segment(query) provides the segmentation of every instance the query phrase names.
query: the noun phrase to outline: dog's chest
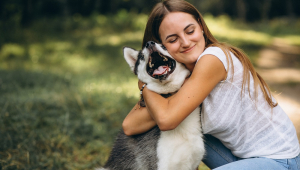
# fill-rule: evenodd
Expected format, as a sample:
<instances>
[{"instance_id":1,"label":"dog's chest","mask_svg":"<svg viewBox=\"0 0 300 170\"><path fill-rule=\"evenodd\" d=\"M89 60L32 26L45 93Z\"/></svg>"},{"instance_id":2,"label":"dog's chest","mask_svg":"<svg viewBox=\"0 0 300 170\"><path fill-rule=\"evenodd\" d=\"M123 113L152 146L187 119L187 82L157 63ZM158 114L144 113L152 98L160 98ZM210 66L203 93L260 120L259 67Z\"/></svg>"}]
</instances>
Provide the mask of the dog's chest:
<instances>
[{"instance_id":1,"label":"dog's chest","mask_svg":"<svg viewBox=\"0 0 300 170\"><path fill-rule=\"evenodd\" d=\"M160 163L158 164L160 168L158 169L177 169L180 167L184 169L191 169L186 166L191 166L199 164L203 156L204 152L204 143L203 143L201 130L200 121L199 109L197 109L187 117L178 127L173 130L167 131L162 132L160 138L158 142L157 151L158 158ZM160 166L165 166L161 168Z\"/></svg>"}]
</instances>

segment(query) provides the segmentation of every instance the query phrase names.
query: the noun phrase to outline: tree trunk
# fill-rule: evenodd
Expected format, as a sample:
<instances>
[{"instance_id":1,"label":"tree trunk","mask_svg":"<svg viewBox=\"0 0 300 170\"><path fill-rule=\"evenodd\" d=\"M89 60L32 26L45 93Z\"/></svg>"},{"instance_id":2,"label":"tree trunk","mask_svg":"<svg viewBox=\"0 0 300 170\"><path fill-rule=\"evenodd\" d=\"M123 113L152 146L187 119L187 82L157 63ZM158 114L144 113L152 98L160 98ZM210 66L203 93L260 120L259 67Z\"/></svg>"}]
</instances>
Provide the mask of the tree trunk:
<instances>
[{"instance_id":1,"label":"tree trunk","mask_svg":"<svg viewBox=\"0 0 300 170\"><path fill-rule=\"evenodd\" d=\"M269 19L269 13L271 6L272 0L265 0L261 3L263 3L262 6L261 17L262 21L268 21Z\"/></svg>"},{"instance_id":2,"label":"tree trunk","mask_svg":"<svg viewBox=\"0 0 300 170\"><path fill-rule=\"evenodd\" d=\"M22 7L22 12L21 23L22 27L26 27L31 23L32 17L32 0L23 0L22 3L23 3L22 5L23 9Z\"/></svg>"},{"instance_id":3,"label":"tree trunk","mask_svg":"<svg viewBox=\"0 0 300 170\"><path fill-rule=\"evenodd\" d=\"M236 1L238 17L240 21L245 22L246 20L246 14L247 12L245 0L238 0Z\"/></svg>"},{"instance_id":4,"label":"tree trunk","mask_svg":"<svg viewBox=\"0 0 300 170\"><path fill-rule=\"evenodd\" d=\"M292 0L287 0L287 10L288 18L290 19L294 19L295 17L295 15L293 9L293 5Z\"/></svg>"}]
</instances>

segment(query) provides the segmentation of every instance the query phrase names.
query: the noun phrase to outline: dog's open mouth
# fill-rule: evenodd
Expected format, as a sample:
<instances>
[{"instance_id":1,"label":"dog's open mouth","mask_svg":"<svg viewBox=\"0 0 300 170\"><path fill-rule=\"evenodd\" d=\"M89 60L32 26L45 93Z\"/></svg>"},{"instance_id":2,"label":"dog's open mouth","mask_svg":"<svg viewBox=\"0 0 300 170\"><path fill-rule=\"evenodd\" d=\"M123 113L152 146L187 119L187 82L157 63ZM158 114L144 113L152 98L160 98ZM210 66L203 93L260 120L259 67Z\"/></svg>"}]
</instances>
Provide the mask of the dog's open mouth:
<instances>
[{"instance_id":1,"label":"dog's open mouth","mask_svg":"<svg viewBox=\"0 0 300 170\"><path fill-rule=\"evenodd\" d=\"M153 51L150 56L149 59L147 66L147 73L152 77L156 79L163 80L164 80L175 70L176 64L175 60L158 52L159 51Z\"/></svg>"}]
</instances>

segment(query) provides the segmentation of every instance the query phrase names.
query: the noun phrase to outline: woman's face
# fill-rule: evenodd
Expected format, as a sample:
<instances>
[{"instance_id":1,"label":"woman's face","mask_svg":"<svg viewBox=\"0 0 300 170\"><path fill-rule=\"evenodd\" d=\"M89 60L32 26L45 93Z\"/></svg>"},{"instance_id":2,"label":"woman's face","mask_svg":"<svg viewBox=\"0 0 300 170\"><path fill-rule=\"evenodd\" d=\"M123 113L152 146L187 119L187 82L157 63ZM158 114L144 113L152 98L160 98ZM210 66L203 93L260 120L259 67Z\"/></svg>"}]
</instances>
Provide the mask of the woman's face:
<instances>
[{"instance_id":1,"label":"woman's face","mask_svg":"<svg viewBox=\"0 0 300 170\"><path fill-rule=\"evenodd\" d=\"M159 28L159 32L162 43L167 49L169 53L173 56L175 60L184 64L189 68L193 68L197 60L200 55L204 50L205 46L205 40L202 31L202 29L199 24L194 18L193 16L187 13L181 12L172 12L167 14L163 20Z\"/></svg>"}]
</instances>

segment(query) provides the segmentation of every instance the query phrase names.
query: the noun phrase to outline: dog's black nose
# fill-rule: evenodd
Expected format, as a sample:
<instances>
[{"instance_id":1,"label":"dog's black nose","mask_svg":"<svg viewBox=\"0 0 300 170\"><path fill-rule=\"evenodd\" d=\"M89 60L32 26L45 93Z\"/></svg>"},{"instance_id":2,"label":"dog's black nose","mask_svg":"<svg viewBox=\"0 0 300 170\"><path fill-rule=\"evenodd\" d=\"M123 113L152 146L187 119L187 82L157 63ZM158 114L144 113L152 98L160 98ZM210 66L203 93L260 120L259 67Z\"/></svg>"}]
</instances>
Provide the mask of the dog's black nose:
<instances>
[{"instance_id":1,"label":"dog's black nose","mask_svg":"<svg viewBox=\"0 0 300 170\"><path fill-rule=\"evenodd\" d=\"M145 48L147 48L152 46L156 43L152 41L148 41L145 46L147 47Z\"/></svg>"}]
</instances>

